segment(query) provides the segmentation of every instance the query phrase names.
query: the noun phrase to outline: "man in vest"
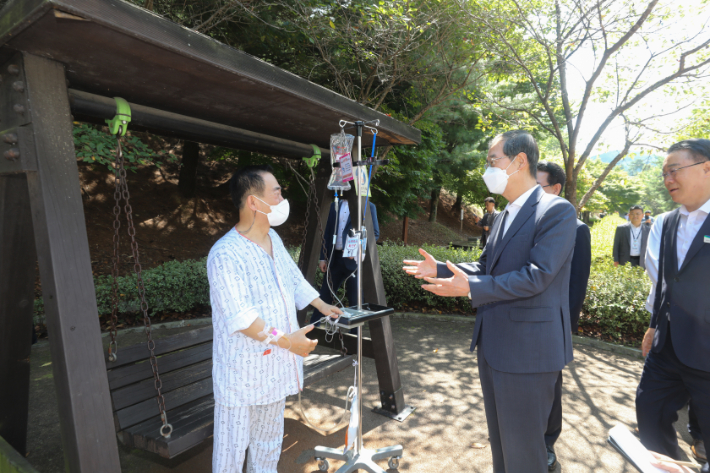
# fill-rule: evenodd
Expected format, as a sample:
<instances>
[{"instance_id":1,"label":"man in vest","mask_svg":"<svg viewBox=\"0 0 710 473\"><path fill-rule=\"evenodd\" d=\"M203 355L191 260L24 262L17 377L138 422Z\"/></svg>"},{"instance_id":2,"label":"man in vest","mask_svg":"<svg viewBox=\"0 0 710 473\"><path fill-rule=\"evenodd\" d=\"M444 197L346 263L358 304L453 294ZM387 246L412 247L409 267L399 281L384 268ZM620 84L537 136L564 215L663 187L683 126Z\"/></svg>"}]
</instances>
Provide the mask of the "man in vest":
<instances>
[{"instance_id":1,"label":"man in vest","mask_svg":"<svg viewBox=\"0 0 710 473\"><path fill-rule=\"evenodd\" d=\"M660 249L656 255L651 250L646 254L658 268L658 281L652 298L654 302L650 325L642 343L643 356L647 356L636 398L636 411L641 442L649 449L678 460L682 457L673 423L677 420L677 411L692 401L706 446L710 440L710 301L706 293L710 276L710 150L710 140L694 139L680 142L670 147L662 169L664 183L675 203L682 204L680 208L667 214L653 225L662 225ZM702 471L708 473L710 469L706 462Z\"/></svg>"}]
</instances>

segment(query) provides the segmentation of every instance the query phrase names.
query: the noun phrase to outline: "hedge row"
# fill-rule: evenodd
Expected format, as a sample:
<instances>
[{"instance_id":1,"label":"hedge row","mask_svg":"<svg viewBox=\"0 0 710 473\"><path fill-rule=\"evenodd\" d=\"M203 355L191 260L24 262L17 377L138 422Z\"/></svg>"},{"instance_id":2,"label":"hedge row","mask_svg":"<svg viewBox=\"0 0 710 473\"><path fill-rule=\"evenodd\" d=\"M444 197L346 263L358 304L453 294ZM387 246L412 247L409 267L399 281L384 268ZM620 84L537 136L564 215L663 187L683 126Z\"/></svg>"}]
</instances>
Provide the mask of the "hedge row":
<instances>
[{"instance_id":1,"label":"hedge row","mask_svg":"<svg viewBox=\"0 0 710 473\"><path fill-rule=\"evenodd\" d=\"M614 338L639 338L648 326L649 315L644 308L645 300L650 288L649 280L641 269L628 267L614 268L609 252L609 243L618 220L609 218L596 224L592 230L593 258L588 291L580 326L593 325L603 335ZM143 271L149 312L153 314L164 311L183 312L201 305L209 305L209 288L206 273L206 259L166 263L156 268ZM441 298L421 289L422 282L407 275L401 270L403 259L421 259L416 247L387 243L378 248L388 305L398 310L419 310L423 308L444 313L471 313L467 298ZM139 316L139 299L135 274L119 278L120 310L122 314ZM470 250L424 246L438 261L466 262L475 261L480 255L480 249ZM105 316L111 313L111 277L103 276L95 279L99 316ZM42 299L35 300L36 319L41 320L43 313ZM318 270L316 283L319 288L323 277ZM291 256L297 261L298 250L290 250ZM340 297L344 294L341 288Z\"/></svg>"}]
</instances>

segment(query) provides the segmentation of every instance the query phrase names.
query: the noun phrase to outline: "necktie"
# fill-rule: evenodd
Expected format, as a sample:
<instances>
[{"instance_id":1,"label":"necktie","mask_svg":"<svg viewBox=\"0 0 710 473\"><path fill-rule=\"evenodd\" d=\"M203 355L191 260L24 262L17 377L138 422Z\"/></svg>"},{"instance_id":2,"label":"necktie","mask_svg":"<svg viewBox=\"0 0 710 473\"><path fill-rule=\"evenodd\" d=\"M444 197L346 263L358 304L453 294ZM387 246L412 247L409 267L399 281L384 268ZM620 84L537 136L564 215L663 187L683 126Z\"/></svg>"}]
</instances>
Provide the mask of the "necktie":
<instances>
[{"instance_id":1,"label":"necktie","mask_svg":"<svg viewBox=\"0 0 710 473\"><path fill-rule=\"evenodd\" d=\"M506 210L505 210L502 217L501 224L499 229L498 238L496 243L496 247L500 242L502 242L504 236L505 230L506 220L508 215L508 211Z\"/></svg>"}]
</instances>

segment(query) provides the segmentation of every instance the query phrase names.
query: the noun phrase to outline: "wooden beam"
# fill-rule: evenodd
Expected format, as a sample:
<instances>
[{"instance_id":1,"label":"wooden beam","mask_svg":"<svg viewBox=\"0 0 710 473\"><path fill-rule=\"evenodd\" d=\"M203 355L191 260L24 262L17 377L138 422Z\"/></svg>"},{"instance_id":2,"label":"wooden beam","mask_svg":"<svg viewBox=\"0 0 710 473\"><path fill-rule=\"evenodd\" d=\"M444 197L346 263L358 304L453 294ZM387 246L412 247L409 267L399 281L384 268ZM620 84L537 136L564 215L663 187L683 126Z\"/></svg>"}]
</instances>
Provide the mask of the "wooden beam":
<instances>
[{"instance_id":1,"label":"wooden beam","mask_svg":"<svg viewBox=\"0 0 710 473\"><path fill-rule=\"evenodd\" d=\"M100 330L77 163L74 148L70 110L63 66L57 62L24 53L15 57L12 64L25 71L24 93L28 102L34 131L37 171L27 173L30 201L52 359L53 374L57 393L60 423L66 470L73 473L84 472L120 473L120 466L100 334Z\"/></svg>"},{"instance_id":2,"label":"wooden beam","mask_svg":"<svg viewBox=\"0 0 710 473\"><path fill-rule=\"evenodd\" d=\"M26 451L26 446L30 377L30 365L29 360L31 351L34 286L36 275L36 257L26 176L22 174L0 176L0 437L4 438L15 450L24 455Z\"/></svg>"}]
</instances>

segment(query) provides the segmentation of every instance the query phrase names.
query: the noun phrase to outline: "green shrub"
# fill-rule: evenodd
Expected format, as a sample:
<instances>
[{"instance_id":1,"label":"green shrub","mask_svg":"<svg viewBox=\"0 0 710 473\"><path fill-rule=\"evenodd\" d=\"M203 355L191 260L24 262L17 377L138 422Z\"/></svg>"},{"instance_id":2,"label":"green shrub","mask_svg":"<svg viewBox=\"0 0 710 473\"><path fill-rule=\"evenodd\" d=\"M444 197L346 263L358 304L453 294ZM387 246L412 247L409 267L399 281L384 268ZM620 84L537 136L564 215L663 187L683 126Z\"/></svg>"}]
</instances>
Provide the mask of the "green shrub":
<instances>
[{"instance_id":1,"label":"green shrub","mask_svg":"<svg viewBox=\"0 0 710 473\"><path fill-rule=\"evenodd\" d=\"M643 269L629 265L614 267L612 255L615 230L618 225L625 223L625 220L617 215L609 215L595 224L591 230L592 256L592 263L587 294L583 308L583 315L580 319L580 326L593 326L604 338L623 339L628 341L639 340L649 325L650 313L645 310L645 302L650 290L650 281Z\"/></svg>"},{"instance_id":2,"label":"green shrub","mask_svg":"<svg viewBox=\"0 0 710 473\"><path fill-rule=\"evenodd\" d=\"M178 312L185 312L197 306L209 304L209 285L206 272L206 258L200 260L172 261L152 269L143 270L143 277L149 314L167 311ZM118 278L119 306L119 312L123 314L134 314L140 318L140 301L136 275L132 273ZM112 293L112 276L100 276L94 279L97 301L98 315L103 316L111 314ZM40 322L44 314L43 300L40 298L35 301L35 322Z\"/></svg>"},{"instance_id":3,"label":"green shrub","mask_svg":"<svg viewBox=\"0 0 710 473\"><path fill-rule=\"evenodd\" d=\"M648 325L650 315L645 311L644 304L650 288L650 282L642 269L627 267L614 268L611 256L615 227L625 221L617 216L610 216L597 222L592 229L592 264L588 292L579 326L591 326L605 338L631 340L640 339ZM209 288L206 272L206 259L167 263L143 272L150 315L165 311L183 312L201 305L209 305ZM387 242L378 248L387 304L397 310L428 310L446 313L471 313L468 298L445 298L434 295L420 288L424 282L407 275L402 269L404 259L422 259L416 247ZM120 312L140 316L135 274L119 278ZM449 260L455 263L476 261L480 256L480 249L469 250L428 246L423 247L439 261ZM99 315L108 315L111 311L111 277L103 276L95 279ZM38 298L35 302L36 321L40 320L44 310L42 300ZM315 284L319 289L322 281L322 273L317 269ZM293 260L298 261L299 249L288 249ZM344 298L344 289L340 288L338 298Z\"/></svg>"}]
</instances>

